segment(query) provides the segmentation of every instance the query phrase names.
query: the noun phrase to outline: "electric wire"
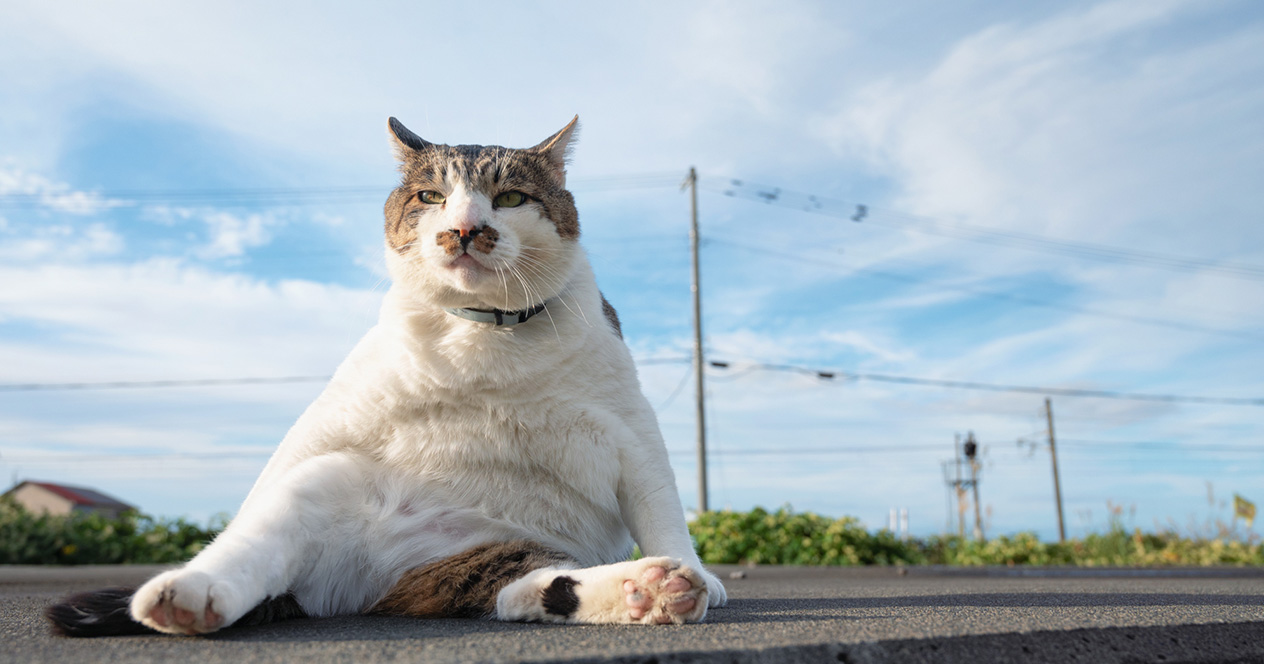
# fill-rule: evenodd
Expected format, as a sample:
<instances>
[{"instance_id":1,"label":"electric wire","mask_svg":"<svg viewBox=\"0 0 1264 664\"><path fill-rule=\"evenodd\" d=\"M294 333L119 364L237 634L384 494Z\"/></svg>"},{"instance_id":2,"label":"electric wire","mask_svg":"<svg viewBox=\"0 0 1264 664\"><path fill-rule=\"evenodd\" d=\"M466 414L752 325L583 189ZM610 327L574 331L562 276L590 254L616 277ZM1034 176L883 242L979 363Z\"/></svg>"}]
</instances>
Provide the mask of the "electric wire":
<instances>
[{"instance_id":1,"label":"electric wire","mask_svg":"<svg viewBox=\"0 0 1264 664\"><path fill-rule=\"evenodd\" d=\"M246 377L203 379L189 379L134 381L73 382L55 383L30 383L0 384L0 392L54 391L165 388L208 387L326 382L331 379L331 375L315 376L259 377Z\"/></svg>"},{"instance_id":2,"label":"electric wire","mask_svg":"<svg viewBox=\"0 0 1264 664\"><path fill-rule=\"evenodd\" d=\"M122 208L164 204L196 207L205 206L256 206L263 207L307 205L336 202L381 202L395 186L387 183L373 186L331 186L309 187L162 189L107 189L89 192L63 191L17 192L0 193L0 210L43 208L70 205L103 208ZM653 173L612 175L573 178L568 181L568 189L577 192L676 187L679 183L678 173Z\"/></svg>"},{"instance_id":3,"label":"electric wire","mask_svg":"<svg viewBox=\"0 0 1264 664\"><path fill-rule=\"evenodd\" d=\"M303 376L211 378L203 379L176 379L121 381L77 382L41 382L0 384L0 392L67 391L76 390L148 389L236 386L328 382L333 375L307 375ZM655 357L636 360L638 364L646 365L665 364L672 364L691 361L689 357L679 356Z\"/></svg>"},{"instance_id":4,"label":"electric wire","mask_svg":"<svg viewBox=\"0 0 1264 664\"><path fill-rule=\"evenodd\" d=\"M1213 404L1243 406L1264 406L1264 398L1238 397L1218 397L1176 394L1128 392L1105 390L1014 385L906 376L825 368L813 368L788 364L761 363L757 362L740 367L741 372L770 371L797 373L823 379L864 380L900 384L959 389L1089 398L1179 403ZM0 392L151 388L210 387L240 385L278 384L328 381L332 376L297 376L268 378L256 377L176 380L0 384ZM641 365L686 363L692 360L686 356L647 358L635 361ZM730 362L710 360L707 367L712 370L726 370L734 365Z\"/></svg>"},{"instance_id":5,"label":"electric wire","mask_svg":"<svg viewBox=\"0 0 1264 664\"><path fill-rule=\"evenodd\" d=\"M1192 395L1128 392L1105 390L1014 385L967 381L929 378L835 369L819 369L787 364L755 363L743 367L743 369L797 373L816 376L824 380L842 379L847 380L864 380L889 383L959 389L1090 398L1178 403L1216 404L1242 406L1264 406L1264 398L1234 397L1216 397ZM733 365L720 361L712 361L708 363L712 369L726 369Z\"/></svg>"},{"instance_id":6,"label":"electric wire","mask_svg":"<svg viewBox=\"0 0 1264 664\"><path fill-rule=\"evenodd\" d=\"M730 197L755 201L868 224L893 227L925 234L1099 261L1189 272L1207 271L1234 277L1264 281L1264 267L1254 265L1140 251L1113 246L1065 240L977 225L957 223L952 224L923 217L874 209L869 206L737 179L710 176L699 180L702 189Z\"/></svg>"},{"instance_id":7,"label":"electric wire","mask_svg":"<svg viewBox=\"0 0 1264 664\"><path fill-rule=\"evenodd\" d=\"M730 240L711 238L708 243L727 246L762 255L822 266L850 273L857 273L892 281L915 284L930 285L940 289L965 293L980 297L1031 306L1068 311L1095 317L1106 318L1159 327L1256 340L1264 339L1264 333L1211 327L1164 319L1132 315L1056 302L964 286L959 286L937 283L927 280L870 268L848 267L837 262L802 254L794 254L776 251L765 246L756 246Z\"/></svg>"}]
</instances>

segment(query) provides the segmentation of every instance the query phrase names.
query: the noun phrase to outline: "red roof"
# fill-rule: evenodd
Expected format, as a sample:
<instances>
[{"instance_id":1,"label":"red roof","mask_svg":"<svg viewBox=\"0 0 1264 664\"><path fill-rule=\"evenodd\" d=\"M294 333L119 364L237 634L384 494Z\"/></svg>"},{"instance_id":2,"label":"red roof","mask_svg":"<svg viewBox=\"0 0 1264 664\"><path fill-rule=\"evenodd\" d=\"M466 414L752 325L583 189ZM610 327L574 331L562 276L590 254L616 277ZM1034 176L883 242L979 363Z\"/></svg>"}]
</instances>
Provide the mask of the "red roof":
<instances>
[{"instance_id":1,"label":"red roof","mask_svg":"<svg viewBox=\"0 0 1264 664\"><path fill-rule=\"evenodd\" d=\"M77 505L99 507L108 507L122 509L132 509L130 505L97 491L85 488L68 486L45 482L26 481L22 483L35 485L64 498Z\"/></svg>"},{"instance_id":2,"label":"red roof","mask_svg":"<svg viewBox=\"0 0 1264 664\"><path fill-rule=\"evenodd\" d=\"M32 484L39 486L76 504L88 505L92 503L87 498L77 493L71 488L55 484L42 482L29 482Z\"/></svg>"}]
</instances>

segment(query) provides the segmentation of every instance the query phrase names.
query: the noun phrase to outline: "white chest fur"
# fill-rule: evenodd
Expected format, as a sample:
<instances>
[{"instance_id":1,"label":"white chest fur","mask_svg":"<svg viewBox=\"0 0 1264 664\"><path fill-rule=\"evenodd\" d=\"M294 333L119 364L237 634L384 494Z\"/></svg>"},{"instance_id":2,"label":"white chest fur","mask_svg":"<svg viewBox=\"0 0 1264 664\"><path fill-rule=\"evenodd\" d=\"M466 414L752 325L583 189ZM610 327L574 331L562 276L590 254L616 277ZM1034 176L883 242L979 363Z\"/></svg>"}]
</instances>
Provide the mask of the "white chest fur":
<instances>
[{"instance_id":1,"label":"white chest fur","mask_svg":"<svg viewBox=\"0 0 1264 664\"><path fill-rule=\"evenodd\" d=\"M414 315L398 295L388 296L380 325L369 333L338 371L331 385L298 422L257 484L244 509L304 460L333 453L353 455L365 486L367 512L349 511L348 522L423 521L445 515L453 547L469 545L466 535L480 531L492 539L507 531L563 549L589 565L625 558L633 544L620 512L622 465L638 455L628 447L662 445L657 437L647 440L632 431L656 430L652 412L641 397L628 351L600 315L600 295L582 282L544 313L513 329L497 328L430 311ZM416 555L389 564L408 567L452 552L431 540L413 545ZM391 531L410 532L407 526L378 524Z\"/></svg>"}]
</instances>

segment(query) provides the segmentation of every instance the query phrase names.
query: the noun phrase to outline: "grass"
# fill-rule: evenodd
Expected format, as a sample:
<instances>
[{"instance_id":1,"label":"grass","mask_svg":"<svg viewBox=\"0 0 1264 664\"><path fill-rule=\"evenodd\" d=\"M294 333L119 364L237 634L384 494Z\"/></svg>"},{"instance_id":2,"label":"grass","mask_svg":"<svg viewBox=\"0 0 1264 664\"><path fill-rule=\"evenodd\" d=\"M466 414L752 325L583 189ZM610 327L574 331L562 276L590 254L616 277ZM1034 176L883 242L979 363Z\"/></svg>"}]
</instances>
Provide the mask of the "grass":
<instances>
[{"instance_id":1,"label":"grass","mask_svg":"<svg viewBox=\"0 0 1264 664\"><path fill-rule=\"evenodd\" d=\"M1173 530L1147 534L1138 529L1128 530L1118 518L1113 518L1107 531L1060 543L1042 542L1033 532L999 537L982 542L953 536L934 536L924 539L901 540L889 531L868 532L852 517L833 519L810 513L794 513L788 507L772 512L757 508L749 512L708 512L700 515L689 525L703 562L714 564L854 565L883 564L975 566L992 565L1067 565L1091 567L1122 566L1157 566L1264 565L1264 547L1257 537L1222 527L1214 537L1187 537Z\"/></svg>"},{"instance_id":2,"label":"grass","mask_svg":"<svg viewBox=\"0 0 1264 664\"><path fill-rule=\"evenodd\" d=\"M223 527L222 523L213 523L204 528L182 519L160 520L135 512L129 512L115 519L89 514L65 516L53 516L28 512L10 498L0 498L0 564L57 565L145 563L172 563L185 561L202 549Z\"/></svg>"},{"instance_id":3,"label":"grass","mask_svg":"<svg viewBox=\"0 0 1264 664\"><path fill-rule=\"evenodd\" d=\"M791 565L943 565L966 566L1001 565L1151 566L1264 565L1264 548L1258 537L1222 526L1210 536L1182 536L1173 529L1151 534L1125 528L1116 511L1108 531L1061 543L1043 542L1031 532L997 537L983 542L951 536L902 540L887 530L869 532L854 517L831 518L782 508L772 512L759 508L746 512L720 511L700 514L689 526L702 561L713 564L740 563ZM225 525L222 519L204 528L182 519L161 520L134 512L113 520L96 515L51 516L30 514L11 499L0 499L0 564L45 564L58 565L184 562L199 552Z\"/></svg>"}]
</instances>

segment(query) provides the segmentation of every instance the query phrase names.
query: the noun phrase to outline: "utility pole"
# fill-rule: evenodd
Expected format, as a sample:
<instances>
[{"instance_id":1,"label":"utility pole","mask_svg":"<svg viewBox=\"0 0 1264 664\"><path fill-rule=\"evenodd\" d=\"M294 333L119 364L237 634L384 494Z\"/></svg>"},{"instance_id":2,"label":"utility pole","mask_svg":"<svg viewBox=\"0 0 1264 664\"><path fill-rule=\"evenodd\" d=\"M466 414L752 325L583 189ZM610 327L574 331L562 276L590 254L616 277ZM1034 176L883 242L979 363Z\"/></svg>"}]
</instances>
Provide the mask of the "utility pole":
<instances>
[{"instance_id":1,"label":"utility pole","mask_svg":"<svg viewBox=\"0 0 1264 664\"><path fill-rule=\"evenodd\" d=\"M1045 401L1045 405L1048 427L1049 446L1051 454L1053 478L1058 520L1059 542L1065 542L1066 538L1063 511L1063 504L1061 494L1059 472L1056 450L1054 423L1052 412L1051 399L1047 397Z\"/></svg>"},{"instance_id":2,"label":"utility pole","mask_svg":"<svg viewBox=\"0 0 1264 664\"><path fill-rule=\"evenodd\" d=\"M698 513L708 512L708 503L704 385L704 366L700 285L699 236L698 224L697 179L696 169L691 167L685 184L690 190L691 212L691 222L690 233L692 257L692 280L691 284L694 328L694 346L693 361L695 373L697 453L698 498Z\"/></svg>"},{"instance_id":3,"label":"utility pole","mask_svg":"<svg viewBox=\"0 0 1264 664\"><path fill-rule=\"evenodd\" d=\"M954 440L954 450L956 469L956 476L954 482L954 493L957 499L958 533L959 538L964 539L965 527L964 515L965 511L964 498L964 489L961 468L961 452L962 454L960 435L955 433Z\"/></svg>"},{"instance_id":4,"label":"utility pole","mask_svg":"<svg viewBox=\"0 0 1264 664\"><path fill-rule=\"evenodd\" d=\"M967 510L967 489L972 489L975 517L974 536L981 541L984 537L978 491L978 467L977 456L978 448L972 432L969 432L963 446L960 434L956 434L954 440L954 460L942 462L945 481L950 493L950 506L952 495L956 499L958 530L958 537L964 540L965 534L965 514ZM962 467L963 453L969 466L969 478L963 477ZM948 521L951 528L951 514Z\"/></svg>"},{"instance_id":5,"label":"utility pole","mask_svg":"<svg viewBox=\"0 0 1264 664\"><path fill-rule=\"evenodd\" d=\"M984 541L984 535L981 516L981 510L979 498L979 485L977 473L979 466L977 459L977 443L971 430L968 434L964 447L965 455L970 465L970 483L972 487L975 517L975 525L974 534L977 540Z\"/></svg>"}]
</instances>

